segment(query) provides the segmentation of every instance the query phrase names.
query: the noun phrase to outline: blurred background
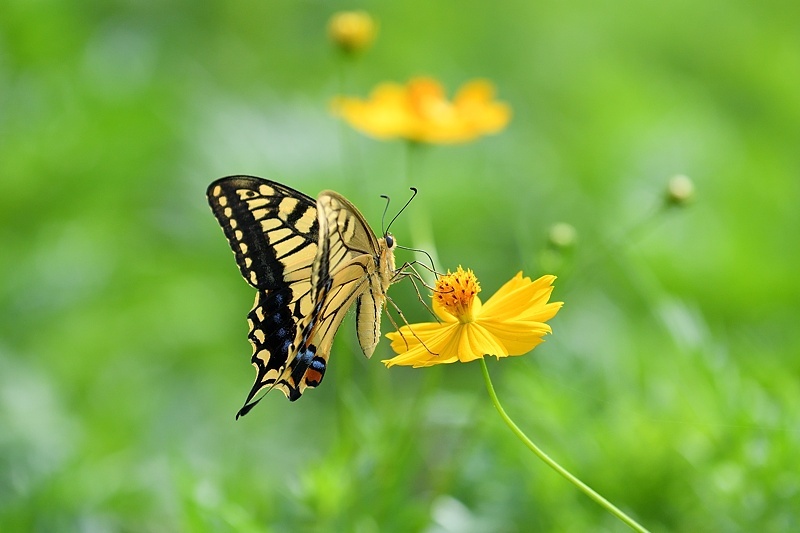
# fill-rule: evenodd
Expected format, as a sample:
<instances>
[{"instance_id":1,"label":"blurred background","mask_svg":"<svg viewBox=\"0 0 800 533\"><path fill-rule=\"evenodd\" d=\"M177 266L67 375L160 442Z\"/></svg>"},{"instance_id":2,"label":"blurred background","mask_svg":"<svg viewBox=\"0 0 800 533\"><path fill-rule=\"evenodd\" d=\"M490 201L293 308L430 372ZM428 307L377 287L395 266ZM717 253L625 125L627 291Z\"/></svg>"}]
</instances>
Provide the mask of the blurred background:
<instances>
[{"instance_id":1,"label":"blurred background","mask_svg":"<svg viewBox=\"0 0 800 533\"><path fill-rule=\"evenodd\" d=\"M786 1L562 2L390 2L101 2L4 0L0 13L0 529L7 531L424 531L428 532L625 531L625 527L535 458L504 426L489 401L478 364L387 370L379 361L391 355L386 341L368 362L357 348L352 316L342 325L324 384L293 404L274 392L245 418L233 420L254 379L245 319L253 298L205 201L206 185L220 176L244 172L278 180L311 195L329 187L349 197L377 230L387 193L399 204L414 184L421 193L392 228L400 244L413 244L422 226L443 270L461 265L475 269L487 297L519 270L532 277L558 274L553 300L565 301L546 343L527 356L488 363L505 409L537 444L592 487L654 531L790 531L800 525L800 353L798 260L800 225L800 3ZM514 112L506 130L465 145L408 147L401 141L374 141L330 115L330 100L339 93L365 97L379 81L403 82L419 74L437 77L451 94L468 79L488 77ZM373 47L347 59L329 43L325 28L335 10L366 8L380 24ZM663 208L668 181L677 174L693 179L695 198L684 207ZM403 282L390 293L411 321L429 320L410 285ZM572 245L551 235L558 222L575 230Z\"/></svg>"}]
</instances>

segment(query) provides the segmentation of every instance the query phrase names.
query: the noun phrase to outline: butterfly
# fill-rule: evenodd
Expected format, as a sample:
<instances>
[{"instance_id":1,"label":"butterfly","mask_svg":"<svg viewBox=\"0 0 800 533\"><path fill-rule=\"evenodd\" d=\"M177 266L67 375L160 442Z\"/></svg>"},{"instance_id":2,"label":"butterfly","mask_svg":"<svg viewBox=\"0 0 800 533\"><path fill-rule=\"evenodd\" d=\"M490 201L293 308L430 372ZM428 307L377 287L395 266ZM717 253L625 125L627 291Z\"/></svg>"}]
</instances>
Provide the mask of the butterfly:
<instances>
[{"instance_id":1,"label":"butterfly","mask_svg":"<svg viewBox=\"0 0 800 533\"><path fill-rule=\"evenodd\" d=\"M397 243L388 231L379 239L355 206L340 194L329 190L323 191L314 199L285 185L258 177L238 175L217 179L207 189L207 199L233 251L240 271L245 280L257 290L254 305L248 316L249 331L248 338L253 348L252 363L257 371L255 381L237 417L247 414L270 389L277 388L291 401L298 400L306 388L317 387L323 379L335 334L349 308L355 303L357 335L363 353L370 358L380 338L381 312L387 300L386 291L404 272L395 268L394 251Z\"/></svg>"}]
</instances>

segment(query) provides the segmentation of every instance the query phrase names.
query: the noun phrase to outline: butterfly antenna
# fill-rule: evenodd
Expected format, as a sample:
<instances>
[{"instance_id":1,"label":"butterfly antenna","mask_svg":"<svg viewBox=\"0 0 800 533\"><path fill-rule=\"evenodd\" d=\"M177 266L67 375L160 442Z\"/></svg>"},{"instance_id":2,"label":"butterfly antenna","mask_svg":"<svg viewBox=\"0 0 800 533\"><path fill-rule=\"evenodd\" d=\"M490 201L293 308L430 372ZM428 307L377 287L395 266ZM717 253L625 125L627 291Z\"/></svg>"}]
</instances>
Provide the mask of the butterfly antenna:
<instances>
[{"instance_id":1,"label":"butterfly antenna","mask_svg":"<svg viewBox=\"0 0 800 533\"><path fill-rule=\"evenodd\" d=\"M385 231L384 228L385 218L387 213L390 202L390 197L382 194L380 197L385 199L386 200L386 204L382 215L381 226L382 230L381 231L382 235L386 235L388 228Z\"/></svg>"},{"instance_id":2,"label":"butterfly antenna","mask_svg":"<svg viewBox=\"0 0 800 533\"><path fill-rule=\"evenodd\" d=\"M392 219L384 232L384 236L388 232L391 226L398 217L408 206L414 198L417 195L418 191L416 187L410 187L410 190L413 192L411 196L404 205ZM384 196L387 200L387 204L386 208L388 209L388 197Z\"/></svg>"}]
</instances>

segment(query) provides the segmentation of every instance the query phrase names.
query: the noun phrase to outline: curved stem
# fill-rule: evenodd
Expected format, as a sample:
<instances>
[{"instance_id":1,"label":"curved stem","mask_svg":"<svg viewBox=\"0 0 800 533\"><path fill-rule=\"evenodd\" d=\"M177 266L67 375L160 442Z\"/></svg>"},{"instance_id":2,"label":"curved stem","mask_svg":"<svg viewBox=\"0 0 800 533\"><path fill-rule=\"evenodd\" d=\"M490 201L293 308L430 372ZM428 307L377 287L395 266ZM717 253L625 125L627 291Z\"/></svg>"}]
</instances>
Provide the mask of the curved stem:
<instances>
[{"instance_id":1,"label":"curved stem","mask_svg":"<svg viewBox=\"0 0 800 533\"><path fill-rule=\"evenodd\" d=\"M507 414L500 403L495 391L488 372L488 368L484 357L480 360L488 392L494 405L501 417L509 427L528 448L544 462L586 494L597 503L636 531L641 532L647 532L647 530L607 500L561 466L531 441L513 421Z\"/></svg>"}]
</instances>

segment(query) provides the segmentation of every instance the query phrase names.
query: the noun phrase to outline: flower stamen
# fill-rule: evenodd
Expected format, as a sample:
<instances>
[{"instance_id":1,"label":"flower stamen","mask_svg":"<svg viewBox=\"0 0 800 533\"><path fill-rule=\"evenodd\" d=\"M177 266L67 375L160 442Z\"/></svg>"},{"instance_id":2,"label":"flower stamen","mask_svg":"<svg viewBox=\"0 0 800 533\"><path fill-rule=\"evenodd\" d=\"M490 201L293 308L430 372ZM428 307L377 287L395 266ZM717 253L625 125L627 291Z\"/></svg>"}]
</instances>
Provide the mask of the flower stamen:
<instances>
[{"instance_id":1,"label":"flower stamen","mask_svg":"<svg viewBox=\"0 0 800 533\"><path fill-rule=\"evenodd\" d=\"M448 273L437 280L434 296L442 308L455 317L462 323L473 322L473 304L475 297L481 289L476 277L471 269L465 271L459 266L456 272L452 274L448 269Z\"/></svg>"}]
</instances>

